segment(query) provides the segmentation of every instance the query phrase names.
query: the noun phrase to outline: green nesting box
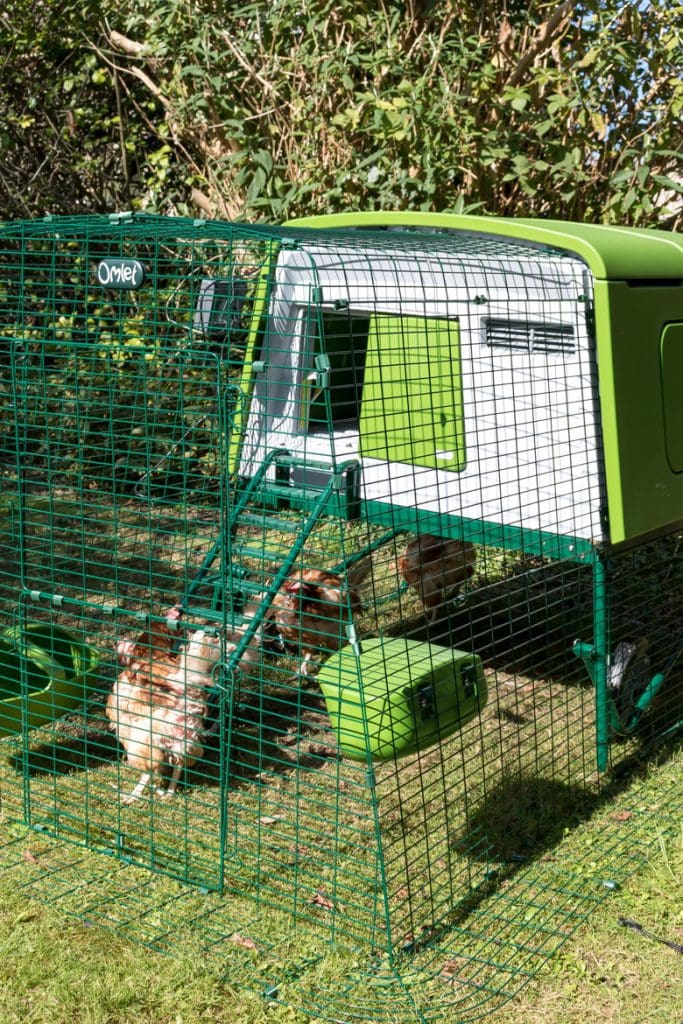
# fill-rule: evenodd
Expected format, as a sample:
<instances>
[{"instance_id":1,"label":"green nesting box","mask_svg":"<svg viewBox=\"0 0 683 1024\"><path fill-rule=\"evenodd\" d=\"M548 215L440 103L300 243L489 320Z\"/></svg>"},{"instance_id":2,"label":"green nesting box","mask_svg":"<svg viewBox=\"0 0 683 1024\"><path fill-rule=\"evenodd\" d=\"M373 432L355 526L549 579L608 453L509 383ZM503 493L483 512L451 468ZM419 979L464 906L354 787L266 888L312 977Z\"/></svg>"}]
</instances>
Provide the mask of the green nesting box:
<instances>
[{"instance_id":1,"label":"green nesting box","mask_svg":"<svg viewBox=\"0 0 683 1024\"><path fill-rule=\"evenodd\" d=\"M442 740L463 726L479 713L486 703L487 689L481 660L477 655L405 638L363 640L360 658L349 645L330 659L321 668L318 679L342 753L351 759L384 761L424 749Z\"/></svg>"}]
</instances>

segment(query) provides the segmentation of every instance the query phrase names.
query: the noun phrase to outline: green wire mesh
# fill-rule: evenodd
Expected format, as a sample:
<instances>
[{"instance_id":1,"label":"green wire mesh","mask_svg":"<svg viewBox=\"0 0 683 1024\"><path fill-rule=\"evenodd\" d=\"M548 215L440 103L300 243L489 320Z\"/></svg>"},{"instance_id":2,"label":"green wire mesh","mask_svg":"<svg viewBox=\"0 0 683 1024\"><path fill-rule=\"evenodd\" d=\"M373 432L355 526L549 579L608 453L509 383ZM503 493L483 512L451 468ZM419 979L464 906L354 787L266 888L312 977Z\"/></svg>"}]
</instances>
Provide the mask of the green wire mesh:
<instances>
[{"instance_id":1,"label":"green wire mesh","mask_svg":"<svg viewBox=\"0 0 683 1024\"><path fill-rule=\"evenodd\" d=\"M648 821L606 836L591 871L551 856L567 828L604 810L614 785L604 770L675 731L681 706L681 556L677 533L618 552L605 542L595 359L584 269L575 258L529 245L459 233L295 231L125 215L3 225L0 231L2 406L0 526L0 718L3 812L10 829L1 864L41 897L164 952L186 933L266 995L337 1020L440 1019L448 1007L473 1021L514 995L648 852ZM211 652L190 701L188 659L201 631ZM335 988L324 972L335 955L351 958L346 988ZM20 850L26 826L40 855L30 880ZM138 800L133 795L145 762L155 774ZM140 686L136 704L122 699L125 681Z\"/></svg>"}]
</instances>

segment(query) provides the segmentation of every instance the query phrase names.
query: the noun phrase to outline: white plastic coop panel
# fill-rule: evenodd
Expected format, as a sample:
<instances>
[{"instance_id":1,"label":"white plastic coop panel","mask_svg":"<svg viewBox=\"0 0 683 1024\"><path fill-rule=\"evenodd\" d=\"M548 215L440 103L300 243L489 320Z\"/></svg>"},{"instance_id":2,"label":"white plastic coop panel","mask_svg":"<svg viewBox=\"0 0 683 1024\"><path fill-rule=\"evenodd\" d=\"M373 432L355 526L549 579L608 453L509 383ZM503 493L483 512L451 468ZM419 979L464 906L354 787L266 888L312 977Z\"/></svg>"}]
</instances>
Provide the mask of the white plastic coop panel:
<instances>
[{"instance_id":1,"label":"white plastic coop panel","mask_svg":"<svg viewBox=\"0 0 683 1024\"><path fill-rule=\"evenodd\" d=\"M479 259L472 253L323 249L310 244L307 248L281 251L275 275L261 371L257 373L240 470L248 476L273 447L324 457L349 458L361 458L359 431L345 426L333 434L301 432L301 404L305 380L313 368L315 306L331 313L341 305L347 315L383 314L459 321L466 464L458 472L362 458L362 495L364 499L596 541L602 538L597 386L594 354L586 323L586 297L590 300L590 277L580 259L543 253L506 259L483 252ZM488 344L486 321L516 323L546 326L561 342L551 341L550 350Z\"/></svg>"}]
</instances>

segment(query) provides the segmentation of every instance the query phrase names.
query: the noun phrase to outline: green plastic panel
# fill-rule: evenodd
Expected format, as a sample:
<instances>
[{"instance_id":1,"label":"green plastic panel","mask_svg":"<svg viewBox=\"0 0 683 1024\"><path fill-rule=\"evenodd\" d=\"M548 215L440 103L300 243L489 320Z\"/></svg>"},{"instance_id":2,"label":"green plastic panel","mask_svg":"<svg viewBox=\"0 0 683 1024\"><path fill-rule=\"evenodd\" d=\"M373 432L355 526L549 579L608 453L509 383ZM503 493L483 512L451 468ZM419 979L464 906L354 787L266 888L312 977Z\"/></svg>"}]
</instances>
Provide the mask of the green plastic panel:
<instances>
[{"instance_id":1,"label":"green plastic panel","mask_svg":"<svg viewBox=\"0 0 683 1024\"><path fill-rule=\"evenodd\" d=\"M325 697L332 727L337 734L340 748L351 759L384 761L422 750L442 740L471 720L486 704L487 688L481 660L477 655L404 638L375 638L363 642L363 651L358 659L351 647L346 647L324 665L319 676L320 687Z\"/></svg>"},{"instance_id":2,"label":"green plastic panel","mask_svg":"<svg viewBox=\"0 0 683 1024\"><path fill-rule=\"evenodd\" d=\"M238 391L238 397L231 416L232 430L229 451L229 473L234 474L238 470L249 404L254 384L254 374L253 365L258 356L267 324L266 312L269 300L272 270L278 252L274 252L261 270L256 287L250 327Z\"/></svg>"},{"instance_id":3,"label":"green plastic panel","mask_svg":"<svg viewBox=\"0 0 683 1024\"><path fill-rule=\"evenodd\" d=\"M364 456L384 460L440 469L461 470L466 463L459 347L459 327L457 321L406 317L376 316L371 319L360 425L361 451ZM415 372L415 367L422 367L421 372Z\"/></svg>"},{"instance_id":4,"label":"green plastic panel","mask_svg":"<svg viewBox=\"0 0 683 1024\"><path fill-rule=\"evenodd\" d=\"M683 472L683 323L667 324L662 334L661 343L661 377L664 408L665 440L668 459L673 472Z\"/></svg>"},{"instance_id":5,"label":"green plastic panel","mask_svg":"<svg viewBox=\"0 0 683 1024\"><path fill-rule=\"evenodd\" d=\"M676 434L682 421L677 407L683 383L680 357L674 354L673 346L679 333L667 334L667 325L678 326L683 316L683 287L668 284L632 286L624 282L595 282L595 303L598 375L610 540L617 543L665 529L680 522L683 505L683 477L672 464L671 458L680 459L683 448ZM663 378L664 350L666 354L666 382Z\"/></svg>"}]
</instances>

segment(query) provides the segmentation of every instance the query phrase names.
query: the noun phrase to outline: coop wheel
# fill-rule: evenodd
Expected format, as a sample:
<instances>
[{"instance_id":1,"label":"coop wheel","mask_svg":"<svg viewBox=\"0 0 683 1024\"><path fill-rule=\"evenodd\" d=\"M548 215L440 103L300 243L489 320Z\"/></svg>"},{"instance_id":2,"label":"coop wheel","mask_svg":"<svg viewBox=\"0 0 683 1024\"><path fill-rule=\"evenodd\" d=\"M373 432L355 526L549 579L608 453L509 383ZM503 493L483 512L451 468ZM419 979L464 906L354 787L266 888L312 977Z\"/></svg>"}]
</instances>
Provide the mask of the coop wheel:
<instances>
[{"instance_id":1,"label":"coop wheel","mask_svg":"<svg viewBox=\"0 0 683 1024\"><path fill-rule=\"evenodd\" d=\"M649 685L652 675L652 670L649 656L647 652L648 642L645 637L633 643L619 642L613 652L609 671L608 686L620 727L619 732L629 732L638 701Z\"/></svg>"}]
</instances>

